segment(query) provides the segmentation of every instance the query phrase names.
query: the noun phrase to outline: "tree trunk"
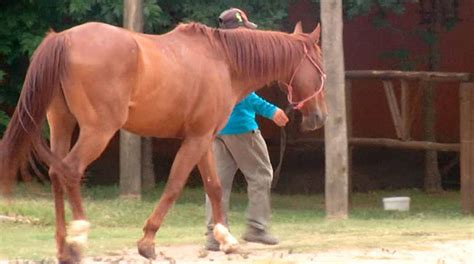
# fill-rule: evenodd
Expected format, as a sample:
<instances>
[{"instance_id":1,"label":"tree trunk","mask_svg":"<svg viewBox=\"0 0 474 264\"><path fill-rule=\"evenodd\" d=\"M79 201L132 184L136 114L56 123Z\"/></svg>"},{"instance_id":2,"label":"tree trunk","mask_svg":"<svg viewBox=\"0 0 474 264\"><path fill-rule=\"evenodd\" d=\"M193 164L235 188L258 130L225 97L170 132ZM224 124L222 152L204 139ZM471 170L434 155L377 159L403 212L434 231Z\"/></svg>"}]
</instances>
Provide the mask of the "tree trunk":
<instances>
[{"instance_id":1,"label":"tree trunk","mask_svg":"<svg viewBox=\"0 0 474 264\"><path fill-rule=\"evenodd\" d=\"M133 134L121 129L120 134L120 193L122 197L130 197L141 198L141 165L142 161L141 140L139 136ZM143 31L143 0L124 0L124 19L123 24L124 28L134 31L141 32Z\"/></svg>"},{"instance_id":2,"label":"tree trunk","mask_svg":"<svg viewBox=\"0 0 474 264\"><path fill-rule=\"evenodd\" d=\"M348 157L348 142L347 135L345 85L343 42L342 27L343 29L342 10L342 0L326 0L321 2L322 36L324 63L327 75L325 90L326 102L330 113L325 125L325 153L326 165L325 172L326 176L325 183L325 196L326 212L327 218L347 218L348 214L348 203L349 187L348 172L349 168Z\"/></svg>"},{"instance_id":3,"label":"tree trunk","mask_svg":"<svg viewBox=\"0 0 474 264\"><path fill-rule=\"evenodd\" d=\"M436 112L436 107L434 100L436 93L436 88L433 82L422 82L423 92L423 112L424 134L424 141L436 142L435 130ZM439 171L438 160L438 156L437 151L429 150L425 152L425 165L424 186L424 190L428 192L438 192L442 191L441 179L441 175ZM432 24L428 30L432 34L435 36L434 41L429 44L429 70L433 71L437 69L439 64L439 48L438 37L436 33L436 24Z\"/></svg>"},{"instance_id":4,"label":"tree trunk","mask_svg":"<svg viewBox=\"0 0 474 264\"><path fill-rule=\"evenodd\" d=\"M141 165L142 169L141 168L142 176L142 187L144 191L150 190L154 188L155 186L155 178L153 162L152 156L153 158L152 138L148 137L145 138L142 138L142 157L141 155L142 163Z\"/></svg>"},{"instance_id":5,"label":"tree trunk","mask_svg":"<svg viewBox=\"0 0 474 264\"><path fill-rule=\"evenodd\" d=\"M143 32L143 27L144 23L143 18L143 0L123 0L124 8L123 27L129 30L137 32Z\"/></svg>"},{"instance_id":6,"label":"tree trunk","mask_svg":"<svg viewBox=\"0 0 474 264\"><path fill-rule=\"evenodd\" d=\"M436 141L434 125L435 123L436 117L434 101L435 91L435 87L434 83L430 82L423 82L423 91L424 89L423 98L423 110L424 132L424 140L427 141L434 142ZM441 175L439 171L437 151L433 150L427 150L425 153L424 190L427 192L437 192L442 191L441 180Z\"/></svg>"}]
</instances>

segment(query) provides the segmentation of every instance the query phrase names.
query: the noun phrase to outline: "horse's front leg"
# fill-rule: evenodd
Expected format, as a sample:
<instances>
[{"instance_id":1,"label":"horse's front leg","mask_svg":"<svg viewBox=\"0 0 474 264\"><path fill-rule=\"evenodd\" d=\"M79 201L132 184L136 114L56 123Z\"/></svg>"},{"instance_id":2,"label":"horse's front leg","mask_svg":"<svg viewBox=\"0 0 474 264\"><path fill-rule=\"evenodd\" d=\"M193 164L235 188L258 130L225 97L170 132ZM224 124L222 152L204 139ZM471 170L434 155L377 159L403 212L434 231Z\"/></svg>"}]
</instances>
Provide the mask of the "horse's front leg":
<instances>
[{"instance_id":1,"label":"horse's front leg","mask_svg":"<svg viewBox=\"0 0 474 264\"><path fill-rule=\"evenodd\" d=\"M152 259L156 258L154 243L155 234L159 229L164 217L181 192L186 182L193 167L200 161L203 156L211 147L212 135L205 135L207 136L195 137L188 137L184 139L177 153L171 168L170 174L162 196L151 214L146 221L143 229L144 235L137 243L138 250L141 255L148 259Z\"/></svg>"},{"instance_id":2,"label":"horse's front leg","mask_svg":"<svg viewBox=\"0 0 474 264\"><path fill-rule=\"evenodd\" d=\"M236 251L238 247L238 242L230 233L228 229L225 225L222 209L222 190L220 180L216 172L216 168L213 150L212 151L212 146L205 154L198 164L198 167L201 175L205 190L211 203L212 209L212 215L214 222L214 227L213 232L214 236L219 243L222 251L229 253Z\"/></svg>"}]
</instances>

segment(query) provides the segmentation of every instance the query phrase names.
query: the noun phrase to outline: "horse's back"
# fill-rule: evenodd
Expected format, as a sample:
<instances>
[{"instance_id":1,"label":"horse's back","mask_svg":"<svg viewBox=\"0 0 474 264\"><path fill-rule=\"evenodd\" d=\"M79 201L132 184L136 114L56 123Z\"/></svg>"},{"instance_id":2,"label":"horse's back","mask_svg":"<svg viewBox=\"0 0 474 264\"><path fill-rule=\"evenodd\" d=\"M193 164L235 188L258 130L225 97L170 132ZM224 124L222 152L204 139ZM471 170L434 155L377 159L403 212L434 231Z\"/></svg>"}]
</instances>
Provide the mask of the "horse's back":
<instances>
[{"instance_id":1,"label":"horse's back","mask_svg":"<svg viewBox=\"0 0 474 264\"><path fill-rule=\"evenodd\" d=\"M83 63L91 65L106 64L110 64L120 62L124 63L128 57L135 61L136 59L137 46L130 32L121 28L102 23L94 22L90 22L72 28L61 33L67 35L69 47L68 46L70 63Z\"/></svg>"},{"instance_id":2,"label":"horse's back","mask_svg":"<svg viewBox=\"0 0 474 264\"><path fill-rule=\"evenodd\" d=\"M198 134L212 130L217 122L214 118L215 112L212 107L217 107L217 102L230 97L226 88L230 83L223 83L223 80L229 80L227 68L223 60L218 61L209 49L207 40L186 35L174 30L166 34L157 36L141 34L132 34L139 48L138 68L139 77L131 99L132 105L125 128L139 134L161 137L182 137L188 129ZM199 128L192 124L193 120L201 120ZM205 113L207 118L196 117L198 112ZM152 116L148 113L157 113Z\"/></svg>"},{"instance_id":3,"label":"horse's back","mask_svg":"<svg viewBox=\"0 0 474 264\"><path fill-rule=\"evenodd\" d=\"M126 118L130 96L133 90L137 76L137 67L138 49L131 32L117 27L101 23L91 22L74 27L60 33L66 35L68 49L67 54L68 60L67 79L63 81L63 91L68 105L71 111L81 124L98 123L101 118L106 118L113 123L123 123Z\"/></svg>"},{"instance_id":4,"label":"horse's back","mask_svg":"<svg viewBox=\"0 0 474 264\"><path fill-rule=\"evenodd\" d=\"M212 50L208 50L207 39L189 37L185 34L174 32L159 36L155 36L136 33L106 24L92 22L75 27L61 33L67 35L68 43L69 77L63 88L67 102L73 114L80 123L96 124L105 119L138 134L160 137L180 137L189 130L199 134L215 129L216 123L224 122L227 114L216 112L216 108L226 98L232 98L227 88L230 84L227 68L223 60L216 60ZM199 126L194 125L194 120L201 120ZM225 112L231 111L228 105Z\"/></svg>"}]
</instances>

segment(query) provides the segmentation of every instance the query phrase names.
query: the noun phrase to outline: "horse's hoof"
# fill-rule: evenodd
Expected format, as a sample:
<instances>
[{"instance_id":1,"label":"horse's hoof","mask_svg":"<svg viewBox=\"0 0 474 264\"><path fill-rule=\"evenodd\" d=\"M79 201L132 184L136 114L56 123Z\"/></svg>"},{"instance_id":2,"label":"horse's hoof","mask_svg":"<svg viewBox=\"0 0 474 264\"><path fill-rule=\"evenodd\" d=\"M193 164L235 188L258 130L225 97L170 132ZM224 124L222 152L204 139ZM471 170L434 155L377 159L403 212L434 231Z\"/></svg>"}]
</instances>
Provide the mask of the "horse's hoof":
<instances>
[{"instance_id":1,"label":"horse's hoof","mask_svg":"<svg viewBox=\"0 0 474 264\"><path fill-rule=\"evenodd\" d=\"M65 259L63 258L58 258L58 262L56 263L61 264L72 264L81 263L79 262L75 262L69 258Z\"/></svg>"},{"instance_id":2,"label":"horse's hoof","mask_svg":"<svg viewBox=\"0 0 474 264\"><path fill-rule=\"evenodd\" d=\"M62 256L58 256L58 263L61 264L77 264L81 263L82 257L82 251L80 246L79 248L77 244L65 244L64 247L64 251Z\"/></svg>"},{"instance_id":3,"label":"horse's hoof","mask_svg":"<svg viewBox=\"0 0 474 264\"><path fill-rule=\"evenodd\" d=\"M238 242L234 242L236 243L231 243L221 244L220 246L220 250L224 252L225 254L229 254L234 253L238 251L239 246Z\"/></svg>"},{"instance_id":4,"label":"horse's hoof","mask_svg":"<svg viewBox=\"0 0 474 264\"><path fill-rule=\"evenodd\" d=\"M216 224L213 231L214 236L219 243L220 245L220 250L226 253L227 254L232 253L237 251L238 247L239 244L237 240L233 237L225 226L221 224Z\"/></svg>"},{"instance_id":5,"label":"horse's hoof","mask_svg":"<svg viewBox=\"0 0 474 264\"><path fill-rule=\"evenodd\" d=\"M137 242L137 246L139 254L145 258L148 259L152 259L152 260L156 259L155 246L154 242L150 243L143 240L141 240Z\"/></svg>"},{"instance_id":6,"label":"horse's hoof","mask_svg":"<svg viewBox=\"0 0 474 264\"><path fill-rule=\"evenodd\" d=\"M79 262L75 262L71 260L59 260L58 258L58 263L61 264L72 264L81 263Z\"/></svg>"}]
</instances>

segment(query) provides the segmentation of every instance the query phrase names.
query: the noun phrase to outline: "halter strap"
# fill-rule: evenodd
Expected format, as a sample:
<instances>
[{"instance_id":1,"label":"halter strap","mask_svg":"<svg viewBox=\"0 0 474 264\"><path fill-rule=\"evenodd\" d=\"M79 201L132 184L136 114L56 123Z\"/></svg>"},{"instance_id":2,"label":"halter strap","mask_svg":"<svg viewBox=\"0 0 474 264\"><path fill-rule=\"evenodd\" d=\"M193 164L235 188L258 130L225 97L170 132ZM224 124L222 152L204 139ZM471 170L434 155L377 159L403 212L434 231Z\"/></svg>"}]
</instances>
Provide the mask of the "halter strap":
<instances>
[{"instance_id":1,"label":"halter strap","mask_svg":"<svg viewBox=\"0 0 474 264\"><path fill-rule=\"evenodd\" d=\"M287 85L284 81L283 83L288 87L288 92L287 96L288 102L292 105L294 109L299 110L303 107L305 103L320 94L323 90L324 84L326 77L326 75L319 65L316 63L312 57L308 55L308 51L305 43L304 45L304 55L295 69L290 80L288 84ZM306 57L307 57L312 64L319 71L321 80L321 86L311 95L302 100L298 101L293 101L293 90L292 83L294 78L302 63Z\"/></svg>"}]
</instances>

